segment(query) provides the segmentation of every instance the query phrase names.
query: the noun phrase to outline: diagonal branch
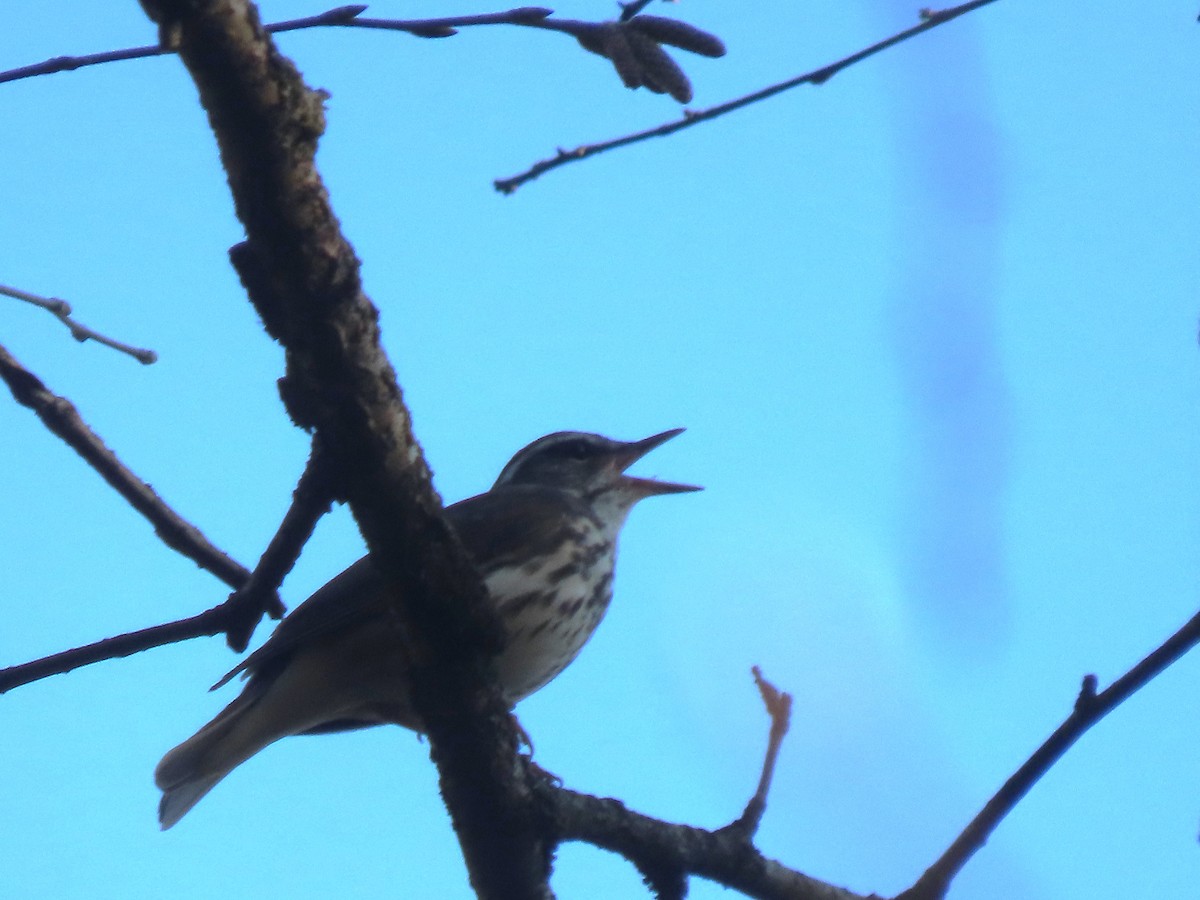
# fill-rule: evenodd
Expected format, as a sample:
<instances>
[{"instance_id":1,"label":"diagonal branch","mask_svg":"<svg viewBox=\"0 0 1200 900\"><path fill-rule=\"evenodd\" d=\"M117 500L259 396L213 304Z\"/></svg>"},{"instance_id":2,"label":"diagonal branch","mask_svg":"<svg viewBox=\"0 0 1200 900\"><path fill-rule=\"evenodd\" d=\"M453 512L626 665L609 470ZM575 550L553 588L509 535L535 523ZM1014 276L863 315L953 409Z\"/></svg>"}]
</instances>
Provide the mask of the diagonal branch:
<instances>
[{"instance_id":1,"label":"diagonal branch","mask_svg":"<svg viewBox=\"0 0 1200 900\"><path fill-rule=\"evenodd\" d=\"M622 0L618 0L618 4L621 8L620 21L628 21L640 13L654 1L652 0L631 0L631 2L622 2Z\"/></svg>"},{"instance_id":2,"label":"diagonal branch","mask_svg":"<svg viewBox=\"0 0 1200 900\"><path fill-rule=\"evenodd\" d=\"M1200 612L1174 634L1102 692L1096 693L1096 676L1086 675L1071 714L1004 784L936 862L929 868L913 886L898 896L897 900L941 900L953 879L973 855L981 849L998 825L1040 779L1089 729L1200 642Z\"/></svg>"},{"instance_id":3,"label":"diagonal branch","mask_svg":"<svg viewBox=\"0 0 1200 900\"><path fill-rule=\"evenodd\" d=\"M131 472L86 424L68 399L53 394L38 377L22 366L6 349L0 346L0 376L18 402L34 411L49 430L77 451L129 504L149 520L167 546L191 559L233 588L242 587L252 574L209 542L204 535L167 505L152 488ZM265 585L252 595L235 594L221 604L192 617L124 634L0 670L0 693L31 682L100 661L131 655L148 649L196 637L225 633L231 646L244 646L264 611L277 619L283 610L274 585Z\"/></svg>"},{"instance_id":4,"label":"diagonal branch","mask_svg":"<svg viewBox=\"0 0 1200 900\"><path fill-rule=\"evenodd\" d=\"M238 588L250 574L247 570L216 547L195 527L170 508L154 490L123 464L120 460L88 426L70 401L51 392L38 377L25 368L0 346L0 379L6 383L16 401L34 411L48 429L74 449L97 473L154 526L155 533L169 547L187 557L231 587Z\"/></svg>"},{"instance_id":5,"label":"diagonal branch","mask_svg":"<svg viewBox=\"0 0 1200 900\"><path fill-rule=\"evenodd\" d=\"M523 185L548 172L564 165L657 137L664 137L727 114L804 84L821 85L843 70L900 43L996 1L992 0L971 0L960 5L941 11L922 10L919 24L828 65L730 101L699 111L685 110L681 118L656 127L599 143L581 145L571 150L559 149L553 157L539 161L520 174L495 180L493 184L497 192L510 195Z\"/></svg>"},{"instance_id":6,"label":"diagonal branch","mask_svg":"<svg viewBox=\"0 0 1200 900\"><path fill-rule=\"evenodd\" d=\"M329 510L335 494L328 469L318 443L314 442L309 460L293 494L293 500L278 529L250 576L228 599L224 605L229 607L229 620L225 629L228 644L236 652L244 651L263 611L275 619L281 618L285 610L277 593L284 579L294 566L320 518Z\"/></svg>"},{"instance_id":7,"label":"diagonal branch","mask_svg":"<svg viewBox=\"0 0 1200 900\"><path fill-rule=\"evenodd\" d=\"M123 634L0 670L0 694L28 683L98 662L123 657L179 641L224 633L228 644L236 652L243 651L264 613L275 619L281 618L285 610L277 591L310 536L317 521L328 509L332 494L327 471L316 446L294 493L293 503L255 570L247 575L240 587L220 604L192 617Z\"/></svg>"},{"instance_id":8,"label":"diagonal branch","mask_svg":"<svg viewBox=\"0 0 1200 900\"><path fill-rule=\"evenodd\" d=\"M340 229L315 162L317 142L324 129L323 96L307 87L291 62L278 51L248 0L141 0L162 33L172 36L208 115L247 241L233 249L232 260L267 330L286 350L287 370L280 392L295 423L316 432L379 570L393 591L385 611L410 664L413 703L429 736L445 800L460 840L473 886L483 898L547 898L550 851L542 835L541 813L532 805L527 768L517 755L517 731L490 672L490 659L502 644L502 632L476 573L444 516L392 367L381 346L377 311L363 292L356 255Z\"/></svg>"},{"instance_id":9,"label":"diagonal branch","mask_svg":"<svg viewBox=\"0 0 1200 900\"><path fill-rule=\"evenodd\" d=\"M37 306L50 312L68 328L75 339L80 342L92 340L130 356L145 365L152 364L157 361L157 354L152 350L134 347L103 335L72 318L72 309L69 303L59 298L46 298L16 288L0 285L0 294L9 296Z\"/></svg>"}]
</instances>

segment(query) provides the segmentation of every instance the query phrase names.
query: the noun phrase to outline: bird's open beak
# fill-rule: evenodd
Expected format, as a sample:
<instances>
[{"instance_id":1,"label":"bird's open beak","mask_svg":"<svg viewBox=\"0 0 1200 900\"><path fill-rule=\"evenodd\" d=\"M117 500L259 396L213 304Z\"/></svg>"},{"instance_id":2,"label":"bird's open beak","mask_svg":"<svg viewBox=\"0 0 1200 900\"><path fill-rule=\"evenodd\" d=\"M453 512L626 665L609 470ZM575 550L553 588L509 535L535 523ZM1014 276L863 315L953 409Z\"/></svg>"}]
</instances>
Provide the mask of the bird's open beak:
<instances>
[{"instance_id":1,"label":"bird's open beak","mask_svg":"<svg viewBox=\"0 0 1200 900\"><path fill-rule=\"evenodd\" d=\"M616 455L615 464L619 471L623 472L655 448L683 432L684 428L677 428L634 442L630 442ZM661 481L625 475L623 481L627 488L635 488L645 496L700 491L703 487Z\"/></svg>"}]
</instances>

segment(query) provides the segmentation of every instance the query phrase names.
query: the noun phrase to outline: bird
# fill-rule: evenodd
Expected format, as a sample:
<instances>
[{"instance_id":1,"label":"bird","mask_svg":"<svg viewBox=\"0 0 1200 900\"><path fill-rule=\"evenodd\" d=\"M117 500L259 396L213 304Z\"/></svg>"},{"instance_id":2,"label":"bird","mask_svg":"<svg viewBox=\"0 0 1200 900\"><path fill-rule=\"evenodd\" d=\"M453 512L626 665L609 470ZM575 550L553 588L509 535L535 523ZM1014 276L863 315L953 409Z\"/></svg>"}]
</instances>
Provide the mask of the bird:
<instances>
[{"instance_id":1,"label":"bird","mask_svg":"<svg viewBox=\"0 0 1200 900\"><path fill-rule=\"evenodd\" d=\"M699 487L627 475L626 470L647 453L684 431L680 427L629 443L586 432L556 432L533 441L513 456L488 491L446 507L445 514L482 581L505 629L505 644L495 661L496 680L510 708L549 682L573 661L601 621L611 601L618 535L632 507L645 497L697 491ZM288 735L336 732L393 723L421 733L421 721L411 704L403 655L386 613L387 587L368 554L340 573L287 615L265 643L213 686L215 690L240 674L246 681L241 693L197 733L165 754L154 773L160 791L159 822L164 831L174 825L231 771L269 745Z\"/></svg>"}]
</instances>

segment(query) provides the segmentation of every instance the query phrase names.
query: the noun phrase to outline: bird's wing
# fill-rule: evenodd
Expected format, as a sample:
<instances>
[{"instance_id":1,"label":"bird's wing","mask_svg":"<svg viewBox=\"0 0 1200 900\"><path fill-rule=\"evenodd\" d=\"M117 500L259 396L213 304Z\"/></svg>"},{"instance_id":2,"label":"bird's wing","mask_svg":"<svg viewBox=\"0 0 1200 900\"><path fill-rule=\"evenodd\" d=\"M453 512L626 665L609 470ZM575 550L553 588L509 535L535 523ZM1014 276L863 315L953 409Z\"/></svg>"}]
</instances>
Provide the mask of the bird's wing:
<instances>
[{"instance_id":1,"label":"bird's wing","mask_svg":"<svg viewBox=\"0 0 1200 900\"><path fill-rule=\"evenodd\" d=\"M445 514L481 575L521 560L539 547L555 544L565 522L572 516L589 515L585 503L561 491L532 485L513 485L470 498L448 507ZM242 672L265 676L285 661L296 647L347 628L377 615L385 598L382 580L368 557L363 557L310 596L281 621L268 640L213 686L215 690Z\"/></svg>"},{"instance_id":2,"label":"bird's wing","mask_svg":"<svg viewBox=\"0 0 1200 900\"><path fill-rule=\"evenodd\" d=\"M560 490L532 485L513 485L496 489L453 505L447 509L447 516L480 574L484 576L498 567L518 564L543 551L552 551L563 538L569 522L592 515L586 504L576 496Z\"/></svg>"},{"instance_id":3,"label":"bird's wing","mask_svg":"<svg viewBox=\"0 0 1200 900\"><path fill-rule=\"evenodd\" d=\"M363 557L331 580L293 610L282 620L268 640L213 686L213 691L243 672L252 675L263 674L288 657L293 649L318 637L338 631L368 617L372 608L377 608L383 596L382 582L368 557Z\"/></svg>"}]
</instances>

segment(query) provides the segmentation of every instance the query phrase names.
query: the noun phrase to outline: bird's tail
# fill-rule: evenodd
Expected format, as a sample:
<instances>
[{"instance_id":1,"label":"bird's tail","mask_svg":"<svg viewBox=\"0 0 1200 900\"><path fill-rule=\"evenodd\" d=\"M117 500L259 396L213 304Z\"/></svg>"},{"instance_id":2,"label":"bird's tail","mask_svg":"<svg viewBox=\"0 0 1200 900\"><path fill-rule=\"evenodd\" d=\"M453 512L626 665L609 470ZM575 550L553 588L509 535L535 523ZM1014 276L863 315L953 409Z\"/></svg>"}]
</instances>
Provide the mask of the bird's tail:
<instances>
[{"instance_id":1,"label":"bird's tail","mask_svg":"<svg viewBox=\"0 0 1200 900\"><path fill-rule=\"evenodd\" d=\"M233 702L194 735L167 753L155 769L155 782L163 792L159 807L159 821L163 830L169 829L232 770L277 738L278 734L263 734L259 716L254 715L256 698L244 695Z\"/></svg>"}]
</instances>

